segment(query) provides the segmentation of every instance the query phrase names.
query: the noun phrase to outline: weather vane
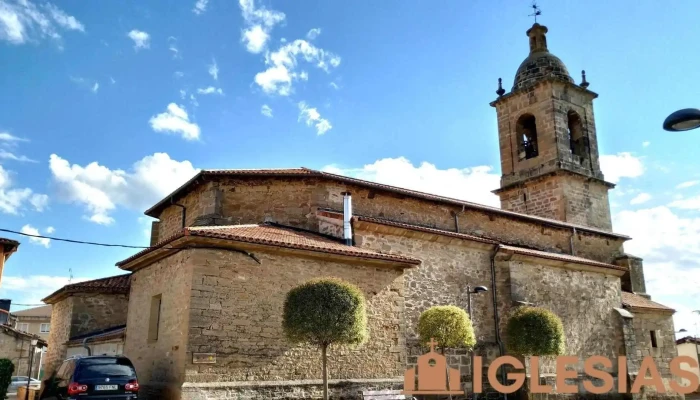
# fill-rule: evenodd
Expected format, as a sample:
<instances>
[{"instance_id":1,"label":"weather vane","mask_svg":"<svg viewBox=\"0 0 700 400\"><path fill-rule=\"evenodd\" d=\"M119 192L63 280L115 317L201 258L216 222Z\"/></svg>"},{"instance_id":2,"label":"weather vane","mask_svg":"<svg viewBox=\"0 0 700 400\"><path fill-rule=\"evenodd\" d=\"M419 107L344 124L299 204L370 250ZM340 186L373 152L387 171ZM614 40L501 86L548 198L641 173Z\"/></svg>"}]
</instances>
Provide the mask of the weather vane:
<instances>
[{"instance_id":1,"label":"weather vane","mask_svg":"<svg viewBox=\"0 0 700 400\"><path fill-rule=\"evenodd\" d=\"M537 22L537 16L541 15L541 11L536 2L536 0L533 0L531 7L532 7L533 11L533 13L528 16L530 16L534 17L535 23Z\"/></svg>"}]
</instances>

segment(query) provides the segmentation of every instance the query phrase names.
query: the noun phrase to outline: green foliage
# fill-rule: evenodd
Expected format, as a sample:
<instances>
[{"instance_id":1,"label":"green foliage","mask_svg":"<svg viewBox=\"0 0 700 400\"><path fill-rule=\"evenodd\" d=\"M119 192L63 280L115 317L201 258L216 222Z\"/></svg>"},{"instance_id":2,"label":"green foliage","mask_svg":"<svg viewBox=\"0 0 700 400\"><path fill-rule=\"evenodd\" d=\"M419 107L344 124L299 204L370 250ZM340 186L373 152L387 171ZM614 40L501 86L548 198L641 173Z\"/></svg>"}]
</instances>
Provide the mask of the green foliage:
<instances>
[{"instance_id":1,"label":"green foliage","mask_svg":"<svg viewBox=\"0 0 700 400\"><path fill-rule=\"evenodd\" d=\"M468 315L463 309L455 306L434 306L424 311L419 318L418 331L421 343L427 344L433 338L438 342L438 346L442 348L463 348L472 349L476 343L473 327Z\"/></svg>"},{"instance_id":2,"label":"green foliage","mask_svg":"<svg viewBox=\"0 0 700 400\"><path fill-rule=\"evenodd\" d=\"M320 346L326 346L332 343L353 344L360 344L368 339L366 306L364 296L360 289L353 285L335 278L323 278L307 282L293 289L288 293L284 304L283 327L286 335L289 340L296 343L304 342Z\"/></svg>"},{"instance_id":3,"label":"green foliage","mask_svg":"<svg viewBox=\"0 0 700 400\"><path fill-rule=\"evenodd\" d=\"M510 317L506 328L507 338L507 346L508 352L518 355L528 356L562 355L565 351L565 338L563 326L559 317L551 311L541 308L535 307L521 306L516 309Z\"/></svg>"},{"instance_id":4,"label":"green foliage","mask_svg":"<svg viewBox=\"0 0 700 400\"><path fill-rule=\"evenodd\" d=\"M2 358L4 359L0 359L0 399L5 399L7 394L7 389L11 382L11 378L13 375L15 368L11 360Z\"/></svg>"}]
</instances>

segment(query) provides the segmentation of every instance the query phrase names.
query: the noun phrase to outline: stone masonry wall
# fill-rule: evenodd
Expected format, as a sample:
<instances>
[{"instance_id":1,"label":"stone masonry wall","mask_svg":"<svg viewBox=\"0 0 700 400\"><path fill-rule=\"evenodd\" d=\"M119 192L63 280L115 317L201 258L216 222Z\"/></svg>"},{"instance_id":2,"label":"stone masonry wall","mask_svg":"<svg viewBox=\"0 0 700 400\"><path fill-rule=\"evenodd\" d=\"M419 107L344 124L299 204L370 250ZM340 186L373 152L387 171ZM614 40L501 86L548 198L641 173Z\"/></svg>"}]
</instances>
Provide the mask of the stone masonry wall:
<instances>
[{"instance_id":1,"label":"stone masonry wall","mask_svg":"<svg viewBox=\"0 0 700 400\"><path fill-rule=\"evenodd\" d=\"M94 331L126 324L127 320L127 313L129 301L127 294L80 293L72 296L73 300L72 305L70 337Z\"/></svg>"},{"instance_id":2,"label":"stone masonry wall","mask_svg":"<svg viewBox=\"0 0 700 400\"><path fill-rule=\"evenodd\" d=\"M470 209L402 196L392 193L377 191L315 178L301 179L223 179L215 185L222 191L223 215L233 224L263 223L266 218L282 224L318 231L319 226L316 214L318 208L337 210L342 210L343 199L342 192L348 191L352 193L354 214L374 217L455 231L455 212L458 218L459 231L492 238L514 245L520 245L550 251L568 253L570 246L571 229L558 228L502 216L484 211ZM577 255L610 263L621 253L623 240L581 231L576 241ZM159 240L170 236L179 229L181 209L171 205L163 212L159 229ZM193 223L199 209L204 209L212 196L202 197L203 187L214 183L206 183L179 202L188 205L188 224Z\"/></svg>"},{"instance_id":3,"label":"stone masonry wall","mask_svg":"<svg viewBox=\"0 0 700 400\"><path fill-rule=\"evenodd\" d=\"M183 250L133 273L129 301L129 311L124 353L134 363L142 388L140 392L146 399L174 398L183 380L188 335L189 309L192 274L190 260L194 250ZM149 322L151 318L150 306L152 297L162 294L157 340L149 340Z\"/></svg>"},{"instance_id":4,"label":"stone masonry wall","mask_svg":"<svg viewBox=\"0 0 700 400\"><path fill-rule=\"evenodd\" d=\"M15 368L13 374L15 376L27 376L29 365L29 360L31 344L31 338L23 335L19 335L14 332L9 330L4 332L0 326L0 358L6 358L11 360ZM38 371L40 353L38 350L35 354L32 367L32 377L36 377L36 371Z\"/></svg>"},{"instance_id":5,"label":"stone masonry wall","mask_svg":"<svg viewBox=\"0 0 700 400\"><path fill-rule=\"evenodd\" d=\"M566 206L563 190L564 183L559 177L548 177L526 182L523 187L515 187L509 190L499 193L501 200L501 208L512 211L561 220L566 220L565 213Z\"/></svg>"},{"instance_id":6,"label":"stone masonry wall","mask_svg":"<svg viewBox=\"0 0 700 400\"><path fill-rule=\"evenodd\" d=\"M565 180L560 180L563 185L563 191L566 202L565 218L567 222L587 226L593 226L607 230L612 230L611 217L608 196L608 188L604 185L598 182L589 180L579 177L572 177Z\"/></svg>"},{"instance_id":7,"label":"stone masonry wall","mask_svg":"<svg viewBox=\"0 0 700 400\"><path fill-rule=\"evenodd\" d=\"M51 327L48 342L48 349L45 356L44 362L44 376L50 376L54 371L66 357L66 353L67 349L65 343L69 340L70 336L73 307L73 297L68 297L52 305Z\"/></svg>"},{"instance_id":8,"label":"stone masonry wall","mask_svg":"<svg viewBox=\"0 0 700 400\"><path fill-rule=\"evenodd\" d=\"M619 277L596 272L580 271L541 265L535 265L520 261L511 261L509 266L510 274L510 294L513 301L524 301L553 311L562 321L566 337L566 355L577 355L580 361L576 369L582 374L584 359L594 355L604 356L612 360L624 354L624 346L622 328L619 316L613 309L621 305ZM554 364L550 362L542 365L541 372L545 374L555 372ZM503 339L507 342L507 336L504 331ZM505 314L504 321L508 320Z\"/></svg>"},{"instance_id":9,"label":"stone masonry wall","mask_svg":"<svg viewBox=\"0 0 700 400\"><path fill-rule=\"evenodd\" d=\"M330 276L340 278L357 285L367 298L370 341L354 349L346 346L331 346L328 355L329 378L334 379L383 379L401 376L405 362L403 311L404 286L401 271L382 264L359 264L334 261L326 257L316 259L303 255L290 256L288 252L272 253L262 250L253 252L261 260L261 264L240 253L222 250L197 250L192 259L193 275L186 382L303 380L321 378L320 349L304 345L293 345L285 338L282 327L283 304L287 292L298 285L313 278ZM216 364L193 364L192 353L216 353Z\"/></svg>"},{"instance_id":10,"label":"stone masonry wall","mask_svg":"<svg viewBox=\"0 0 700 400\"><path fill-rule=\"evenodd\" d=\"M381 227L379 231L372 231L359 228L355 230L356 246L415 257L422 260L421 266L407 271L404 279L405 297L406 341L408 356L405 368L413 368L417 363L417 358L426 352L427 348L420 345L416 331L420 313L433 306L444 305L454 305L467 310L467 286L486 286L490 291L477 295L472 295L472 318L477 344L475 354L483 357L484 373L488 366L499 354L495 336L490 263L490 256L494 246L425 233L412 232L407 236L401 235L404 230L397 228ZM471 359L467 350L456 349L445 352L450 366L460 370L461 381L468 392L471 387ZM506 288L503 273L499 271L497 279L500 313L505 312L509 303L503 300L503 294Z\"/></svg>"},{"instance_id":11,"label":"stone masonry wall","mask_svg":"<svg viewBox=\"0 0 700 400\"><path fill-rule=\"evenodd\" d=\"M634 318L632 320L636 342L637 359L640 363L643 358L649 356L653 357L654 363L662 377L667 393L670 389L670 361L679 355L675 344L674 325L672 315L668 313L661 313L633 311ZM648 398L655 398L655 390L652 386L646 388ZM657 347L652 347L651 336L651 331L655 331Z\"/></svg>"}]
</instances>

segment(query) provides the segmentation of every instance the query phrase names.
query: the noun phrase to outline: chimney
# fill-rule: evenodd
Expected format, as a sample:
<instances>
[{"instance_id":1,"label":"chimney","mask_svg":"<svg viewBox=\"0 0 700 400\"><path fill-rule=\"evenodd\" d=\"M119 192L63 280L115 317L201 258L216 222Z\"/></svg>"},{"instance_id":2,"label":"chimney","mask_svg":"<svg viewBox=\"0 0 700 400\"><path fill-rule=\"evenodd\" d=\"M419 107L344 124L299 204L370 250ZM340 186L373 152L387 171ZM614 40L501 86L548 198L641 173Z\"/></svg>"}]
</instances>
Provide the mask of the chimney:
<instances>
[{"instance_id":1,"label":"chimney","mask_svg":"<svg viewBox=\"0 0 700 400\"><path fill-rule=\"evenodd\" d=\"M343 237L346 245L352 246L352 229L351 225L352 211L352 205L351 194L348 192L343 192Z\"/></svg>"},{"instance_id":2,"label":"chimney","mask_svg":"<svg viewBox=\"0 0 700 400\"><path fill-rule=\"evenodd\" d=\"M9 299L0 299L0 325L5 325L9 323L9 312L11 304L11 300Z\"/></svg>"}]
</instances>

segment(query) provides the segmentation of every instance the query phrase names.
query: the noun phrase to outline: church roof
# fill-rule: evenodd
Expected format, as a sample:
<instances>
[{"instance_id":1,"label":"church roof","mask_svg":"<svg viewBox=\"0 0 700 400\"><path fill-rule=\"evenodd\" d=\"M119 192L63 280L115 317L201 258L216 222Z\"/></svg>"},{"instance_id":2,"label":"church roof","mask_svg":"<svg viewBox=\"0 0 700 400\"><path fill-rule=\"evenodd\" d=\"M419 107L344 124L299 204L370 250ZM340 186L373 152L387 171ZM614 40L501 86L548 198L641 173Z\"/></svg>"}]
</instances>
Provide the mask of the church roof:
<instances>
[{"instance_id":1,"label":"church roof","mask_svg":"<svg viewBox=\"0 0 700 400\"><path fill-rule=\"evenodd\" d=\"M74 293L95 293L118 294L128 293L130 288L131 273L122 275L112 276L93 280L80 282L66 285L45 298L42 301L49 304L53 304Z\"/></svg>"},{"instance_id":2,"label":"church roof","mask_svg":"<svg viewBox=\"0 0 700 400\"><path fill-rule=\"evenodd\" d=\"M528 56L521 64L516 73L512 91L518 90L532 86L541 80L553 78L559 80L569 83L574 83L564 63L557 57L549 52L546 40L547 27L535 23L526 33L530 41L530 52Z\"/></svg>"},{"instance_id":3,"label":"church roof","mask_svg":"<svg viewBox=\"0 0 700 400\"><path fill-rule=\"evenodd\" d=\"M311 178L315 177L368 188L385 191L411 197L483 211L500 215L506 217L529 221L550 226L562 227L568 229L575 228L580 231L590 232L615 238L629 240L628 236L604 230L542 217L505 210L495 207L404 188L383 184L302 167L303 168L275 169L240 169L218 170L202 170L180 187L145 212L146 215L157 218L162 211L178 198L187 194L197 185L209 180L219 177L264 177Z\"/></svg>"},{"instance_id":4,"label":"church roof","mask_svg":"<svg viewBox=\"0 0 700 400\"><path fill-rule=\"evenodd\" d=\"M251 224L247 225L209 226L185 228L179 233L165 240L158 245L140 252L116 264L121 267L159 248L170 248L164 246L182 237L191 236L229 240L239 242L277 247L346 256L395 262L413 265L419 265L421 261L414 258L398 255L382 253L354 246L347 245L336 239L307 231L274 224Z\"/></svg>"},{"instance_id":5,"label":"church roof","mask_svg":"<svg viewBox=\"0 0 700 400\"><path fill-rule=\"evenodd\" d=\"M623 305L625 308L629 308L633 310L648 311L657 311L674 313L675 310L659 303L653 301L643 296L628 292L623 291L621 296Z\"/></svg>"}]
</instances>

